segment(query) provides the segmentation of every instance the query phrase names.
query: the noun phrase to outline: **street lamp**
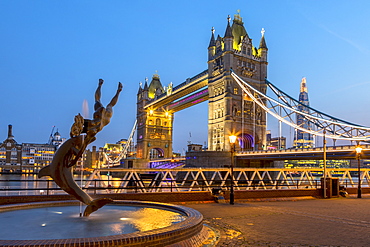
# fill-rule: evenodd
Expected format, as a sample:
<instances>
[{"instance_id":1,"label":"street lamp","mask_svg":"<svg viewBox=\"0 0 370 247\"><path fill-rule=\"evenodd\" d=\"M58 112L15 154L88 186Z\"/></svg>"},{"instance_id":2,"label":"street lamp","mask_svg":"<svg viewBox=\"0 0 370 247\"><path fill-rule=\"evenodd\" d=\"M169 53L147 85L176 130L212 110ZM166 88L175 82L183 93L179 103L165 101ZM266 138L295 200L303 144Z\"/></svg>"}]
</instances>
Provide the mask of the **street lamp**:
<instances>
[{"instance_id":1,"label":"street lamp","mask_svg":"<svg viewBox=\"0 0 370 247\"><path fill-rule=\"evenodd\" d=\"M230 173L231 177L230 194L230 204L233 205L234 205L234 181L233 176L234 160L235 144L237 137L234 135L230 135L229 138L231 149L231 158Z\"/></svg>"},{"instance_id":2,"label":"street lamp","mask_svg":"<svg viewBox=\"0 0 370 247\"><path fill-rule=\"evenodd\" d=\"M355 148L356 152L357 155L356 156L358 163L358 189L357 198L361 198L362 197L361 194L362 194L361 187L361 177L360 173L361 175L360 166L360 158L362 150L362 148L359 145Z\"/></svg>"},{"instance_id":3,"label":"street lamp","mask_svg":"<svg viewBox=\"0 0 370 247\"><path fill-rule=\"evenodd\" d=\"M324 128L323 135L324 133L323 138L323 149L324 157L323 162L324 168L323 175L324 179L323 180L323 186L324 198L327 198L327 193L326 189L327 185L326 180L327 180L326 173L326 162L327 164L326 157L327 159L326 147L327 141L326 143L326 138L325 133L326 135L326 131Z\"/></svg>"}]
</instances>

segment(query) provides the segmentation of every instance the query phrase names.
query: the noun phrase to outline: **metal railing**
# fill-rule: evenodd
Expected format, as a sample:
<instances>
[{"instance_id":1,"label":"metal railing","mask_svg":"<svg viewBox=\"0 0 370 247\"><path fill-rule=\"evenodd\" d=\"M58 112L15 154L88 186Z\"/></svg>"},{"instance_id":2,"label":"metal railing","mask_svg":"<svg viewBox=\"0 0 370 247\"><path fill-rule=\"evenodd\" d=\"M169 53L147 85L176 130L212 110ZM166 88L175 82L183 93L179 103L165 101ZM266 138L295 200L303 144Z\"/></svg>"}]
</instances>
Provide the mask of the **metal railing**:
<instances>
[{"instance_id":1,"label":"metal railing","mask_svg":"<svg viewBox=\"0 0 370 247\"><path fill-rule=\"evenodd\" d=\"M165 181L158 182L151 179L142 179L138 180L135 179L131 180L122 180L120 181L127 184L126 186L118 185L114 185L111 180L93 180L88 187L84 187L84 190L91 194L127 193L134 193L169 192L205 191L212 191L213 187L219 189L226 191L230 189L230 179L224 180L205 180L201 181L195 180L187 180L187 182L183 184L178 183L177 181L168 179ZM284 180L274 180L262 182L257 180L250 183L246 181L235 181L236 186L235 189L240 190L276 189L287 189L316 188L320 188L320 180L304 181L293 180L287 185ZM54 186L54 182L48 179L43 187L40 183L40 187L30 188L23 188L8 186L4 186L0 187L0 196L27 195L44 195L67 194L61 189ZM20 183L24 183L27 181L17 180L13 180L15 182ZM89 180L83 180L83 184L89 182ZM107 185L101 186L102 183Z\"/></svg>"},{"instance_id":2,"label":"metal railing","mask_svg":"<svg viewBox=\"0 0 370 247\"><path fill-rule=\"evenodd\" d=\"M230 169L226 168L190 168L168 169L110 169L97 169L86 179L77 182L83 189L92 194L111 193L129 193L134 192L139 193L162 192L210 191L214 188L219 188L223 190L229 190L230 186L231 176ZM323 169L317 168L285 169L273 168L234 168L233 176L234 190L274 190L316 188L320 187L320 181L323 174ZM0 195L4 196L19 195L37 195L66 194L51 180L0 180L5 186L0 185ZM358 183L357 169L348 168L346 169L327 169L327 177L335 177L339 179L339 184L348 187L356 187ZM370 187L370 169L361 169L361 176L360 176L362 187ZM106 173L112 174L107 177Z\"/></svg>"}]
</instances>

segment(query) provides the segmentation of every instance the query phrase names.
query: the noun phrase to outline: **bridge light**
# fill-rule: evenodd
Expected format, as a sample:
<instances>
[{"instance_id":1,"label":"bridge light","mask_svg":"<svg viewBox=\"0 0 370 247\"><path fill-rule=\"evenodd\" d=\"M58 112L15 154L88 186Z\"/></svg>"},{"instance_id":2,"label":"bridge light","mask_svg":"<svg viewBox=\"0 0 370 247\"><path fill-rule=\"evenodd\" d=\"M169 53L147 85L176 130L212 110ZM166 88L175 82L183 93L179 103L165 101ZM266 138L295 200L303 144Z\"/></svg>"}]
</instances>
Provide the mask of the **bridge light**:
<instances>
[{"instance_id":1,"label":"bridge light","mask_svg":"<svg viewBox=\"0 0 370 247\"><path fill-rule=\"evenodd\" d=\"M230 135L229 138L229 140L231 144L235 144L236 140L237 137L234 135Z\"/></svg>"},{"instance_id":2,"label":"bridge light","mask_svg":"<svg viewBox=\"0 0 370 247\"><path fill-rule=\"evenodd\" d=\"M361 168L360 161L362 149L358 144L355 149L357 154L357 155L356 159L357 157L358 167L358 183L357 194L357 198L362 198L361 180Z\"/></svg>"},{"instance_id":3,"label":"bridge light","mask_svg":"<svg viewBox=\"0 0 370 247\"><path fill-rule=\"evenodd\" d=\"M238 137L234 135L230 135L229 138L230 143L231 147L231 157L230 174L230 204L233 205L234 205L234 180L233 176L234 172L234 161L235 143L237 138Z\"/></svg>"}]
</instances>

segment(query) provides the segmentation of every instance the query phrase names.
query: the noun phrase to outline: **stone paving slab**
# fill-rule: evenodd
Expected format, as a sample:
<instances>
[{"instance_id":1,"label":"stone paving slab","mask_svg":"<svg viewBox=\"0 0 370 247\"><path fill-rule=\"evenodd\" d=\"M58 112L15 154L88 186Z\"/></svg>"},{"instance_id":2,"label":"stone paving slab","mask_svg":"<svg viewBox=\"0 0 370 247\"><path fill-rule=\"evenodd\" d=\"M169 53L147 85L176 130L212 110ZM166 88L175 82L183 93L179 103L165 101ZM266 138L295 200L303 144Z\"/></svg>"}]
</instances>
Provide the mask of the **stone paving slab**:
<instances>
[{"instance_id":1,"label":"stone paving slab","mask_svg":"<svg viewBox=\"0 0 370 247\"><path fill-rule=\"evenodd\" d=\"M187 204L186 206L196 209L203 214L206 224L219 230L220 236L217 246L370 246L370 195L363 195L363 199L352 196L345 198L317 199L309 197L301 198L289 198L236 201L235 205L231 205L227 203L207 203Z\"/></svg>"}]
</instances>

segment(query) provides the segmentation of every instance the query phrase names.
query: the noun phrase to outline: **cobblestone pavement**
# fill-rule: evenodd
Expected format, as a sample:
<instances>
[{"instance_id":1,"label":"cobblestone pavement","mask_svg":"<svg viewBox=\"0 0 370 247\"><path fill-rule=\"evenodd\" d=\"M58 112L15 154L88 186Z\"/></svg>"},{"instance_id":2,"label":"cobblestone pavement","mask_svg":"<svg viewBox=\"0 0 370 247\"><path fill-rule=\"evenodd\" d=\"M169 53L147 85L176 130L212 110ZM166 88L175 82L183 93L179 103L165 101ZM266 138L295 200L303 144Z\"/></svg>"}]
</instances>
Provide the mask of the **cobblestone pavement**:
<instances>
[{"instance_id":1,"label":"cobblestone pavement","mask_svg":"<svg viewBox=\"0 0 370 247\"><path fill-rule=\"evenodd\" d=\"M187 204L186 206L196 209L203 214L206 224L219 230L220 236L217 246L370 246L370 195L364 195L361 199L355 197L323 199L305 198L275 199L256 201L236 201L235 205L231 205L226 203L207 203Z\"/></svg>"}]
</instances>

